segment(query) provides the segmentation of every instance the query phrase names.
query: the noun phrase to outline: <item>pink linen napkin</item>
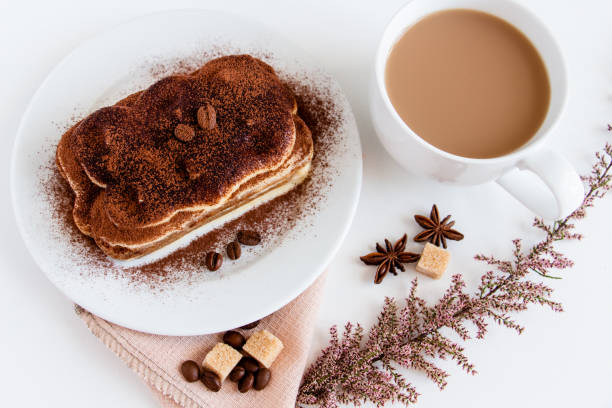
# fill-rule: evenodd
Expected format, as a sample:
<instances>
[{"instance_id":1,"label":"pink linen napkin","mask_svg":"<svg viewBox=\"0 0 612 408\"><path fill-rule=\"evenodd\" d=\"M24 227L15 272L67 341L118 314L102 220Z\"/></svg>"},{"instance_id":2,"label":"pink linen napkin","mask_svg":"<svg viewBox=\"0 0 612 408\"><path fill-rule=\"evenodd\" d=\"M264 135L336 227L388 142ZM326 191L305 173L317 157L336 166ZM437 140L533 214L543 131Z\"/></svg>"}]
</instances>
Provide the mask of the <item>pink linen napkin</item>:
<instances>
[{"instance_id":1,"label":"pink linen napkin","mask_svg":"<svg viewBox=\"0 0 612 408\"><path fill-rule=\"evenodd\" d=\"M247 335L255 330L266 328L284 342L284 349L271 367L272 379L266 388L261 391L252 390L244 394L237 391L237 385L227 379L218 393L211 392L199 381L192 383L185 382L180 372L180 364L187 359L201 363L205 355L222 337L222 333L202 336L166 336L147 334L122 327L104 320L76 305L77 314L87 325L93 334L140 376L152 390L164 408L182 407L187 408L244 408L267 407L290 408L294 407L300 381L305 367L318 307L320 302L324 280L324 276L320 276L307 290L286 306L262 320L256 329L245 331Z\"/></svg>"}]
</instances>

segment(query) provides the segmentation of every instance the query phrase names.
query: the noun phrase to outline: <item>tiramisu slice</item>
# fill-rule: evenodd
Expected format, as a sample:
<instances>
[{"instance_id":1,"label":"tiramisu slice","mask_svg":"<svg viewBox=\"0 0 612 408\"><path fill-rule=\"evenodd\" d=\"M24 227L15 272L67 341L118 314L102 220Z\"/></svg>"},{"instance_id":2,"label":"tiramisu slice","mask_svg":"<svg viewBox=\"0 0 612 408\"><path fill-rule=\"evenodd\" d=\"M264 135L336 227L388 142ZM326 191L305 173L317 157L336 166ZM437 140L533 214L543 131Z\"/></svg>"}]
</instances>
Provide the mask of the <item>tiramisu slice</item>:
<instances>
[{"instance_id":1,"label":"tiramisu slice","mask_svg":"<svg viewBox=\"0 0 612 408\"><path fill-rule=\"evenodd\" d=\"M75 125L63 135L57 150L57 165L75 193L73 216L76 224L83 233L92 237L103 251L114 258L129 259L147 254L177 239L192 230L230 213L235 217L262 203L287 192L306 179L314 151L310 131L297 114L297 106L291 91L283 85L271 67L263 62L247 55L220 57L211 61L190 75L175 75L162 79L145 90L131 95L114 105L96 111Z\"/></svg>"}]
</instances>

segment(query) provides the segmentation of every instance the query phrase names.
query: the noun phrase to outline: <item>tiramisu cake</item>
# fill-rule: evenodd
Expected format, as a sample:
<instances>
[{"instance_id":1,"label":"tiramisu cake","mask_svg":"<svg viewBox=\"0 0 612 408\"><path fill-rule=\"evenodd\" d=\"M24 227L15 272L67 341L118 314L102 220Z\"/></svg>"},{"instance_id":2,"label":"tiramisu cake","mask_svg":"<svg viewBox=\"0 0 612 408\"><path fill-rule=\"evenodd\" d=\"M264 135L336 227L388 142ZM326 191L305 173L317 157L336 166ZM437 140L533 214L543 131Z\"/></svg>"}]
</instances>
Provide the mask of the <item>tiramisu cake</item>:
<instances>
[{"instance_id":1,"label":"tiramisu cake","mask_svg":"<svg viewBox=\"0 0 612 408\"><path fill-rule=\"evenodd\" d=\"M133 94L111 106L99 109L73 126L62 136L57 149L56 161L61 173L75 194L73 213L74 221L82 233L91 237L106 254L116 259L128 259L143 256L179 238L194 229L228 214L237 216L264 202L287 192L305 179L309 171L313 153L313 143L309 129L297 114L297 105L292 92L283 84L270 66L248 54L214 59L190 75L173 75L160 80L147 89Z\"/></svg>"}]
</instances>

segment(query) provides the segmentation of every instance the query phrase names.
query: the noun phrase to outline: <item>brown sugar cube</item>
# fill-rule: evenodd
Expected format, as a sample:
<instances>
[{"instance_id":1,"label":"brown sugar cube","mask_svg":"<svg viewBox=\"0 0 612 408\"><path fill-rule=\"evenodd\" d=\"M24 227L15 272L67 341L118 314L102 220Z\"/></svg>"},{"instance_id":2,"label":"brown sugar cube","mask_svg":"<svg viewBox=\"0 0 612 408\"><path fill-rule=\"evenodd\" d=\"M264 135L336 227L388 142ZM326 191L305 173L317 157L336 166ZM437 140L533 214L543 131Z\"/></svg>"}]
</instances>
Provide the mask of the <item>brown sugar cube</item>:
<instances>
[{"instance_id":1,"label":"brown sugar cube","mask_svg":"<svg viewBox=\"0 0 612 408\"><path fill-rule=\"evenodd\" d=\"M207 353L202 364L203 368L211 371L218 375L218 376L222 383L232 370L242 358L242 354L230 346L224 343L217 343L212 350Z\"/></svg>"},{"instance_id":2,"label":"brown sugar cube","mask_svg":"<svg viewBox=\"0 0 612 408\"><path fill-rule=\"evenodd\" d=\"M434 245L430 243L427 243L416 266L416 270L434 279L439 279L444 273L448 265L450 258L450 253L446 250Z\"/></svg>"},{"instance_id":3,"label":"brown sugar cube","mask_svg":"<svg viewBox=\"0 0 612 408\"><path fill-rule=\"evenodd\" d=\"M244 351L254 358L260 363L267 368L269 368L284 347L282 341L266 330L261 330L251 335L243 347L243 351Z\"/></svg>"}]
</instances>

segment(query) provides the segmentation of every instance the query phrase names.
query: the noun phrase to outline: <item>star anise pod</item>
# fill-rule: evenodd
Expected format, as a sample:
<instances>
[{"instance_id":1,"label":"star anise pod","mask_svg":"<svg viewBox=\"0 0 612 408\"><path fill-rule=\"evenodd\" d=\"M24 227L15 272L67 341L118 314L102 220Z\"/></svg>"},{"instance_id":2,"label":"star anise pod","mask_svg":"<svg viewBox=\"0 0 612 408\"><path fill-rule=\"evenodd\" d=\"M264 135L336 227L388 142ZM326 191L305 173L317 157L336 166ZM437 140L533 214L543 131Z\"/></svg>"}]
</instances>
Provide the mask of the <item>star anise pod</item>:
<instances>
[{"instance_id":1,"label":"star anise pod","mask_svg":"<svg viewBox=\"0 0 612 408\"><path fill-rule=\"evenodd\" d=\"M414 237L414 241L419 242L428 241L439 247L441 243L444 248L447 248L446 239L459 241L463 239L464 235L452 228L456 221L450 221L451 215L446 216L444 219L440 220L440 218L437 206L434 203L429 218L421 215L415 215L415 220L425 230Z\"/></svg>"},{"instance_id":2,"label":"star anise pod","mask_svg":"<svg viewBox=\"0 0 612 408\"><path fill-rule=\"evenodd\" d=\"M410 263L418 261L420 255L409 252L404 252L407 241L407 236L405 233L404 236L393 245L391 243L388 239L385 239L385 245L384 249L379 243L376 243L376 247L377 251L361 257L360 258L366 265L378 265L374 281L375 284L380 284L388 272L397 275L396 268L403 272L406 268L401 263Z\"/></svg>"}]
</instances>

